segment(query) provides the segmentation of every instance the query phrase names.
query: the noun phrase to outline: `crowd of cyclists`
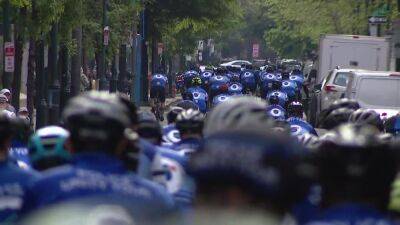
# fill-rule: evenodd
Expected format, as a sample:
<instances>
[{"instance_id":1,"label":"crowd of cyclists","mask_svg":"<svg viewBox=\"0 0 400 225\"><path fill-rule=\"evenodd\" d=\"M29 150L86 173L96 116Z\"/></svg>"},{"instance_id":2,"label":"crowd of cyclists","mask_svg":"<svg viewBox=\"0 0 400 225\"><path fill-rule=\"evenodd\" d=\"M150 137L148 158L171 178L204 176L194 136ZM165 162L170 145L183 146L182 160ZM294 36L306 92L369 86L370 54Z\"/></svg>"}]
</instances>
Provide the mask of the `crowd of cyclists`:
<instances>
[{"instance_id":1,"label":"crowd of cyclists","mask_svg":"<svg viewBox=\"0 0 400 225\"><path fill-rule=\"evenodd\" d=\"M221 69L200 71L190 70L175 79L183 99L169 106L165 105L167 78L162 74L155 74L150 83L151 112L138 108L126 98L110 93L89 91L71 99L64 109L61 123L31 131L27 120L4 113L0 113L0 222L6 224L248 224L284 224L315 225L319 224L356 225L388 225L398 223L400 208L400 180L396 180L399 169L399 143L396 137L400 129L400 115L383 119L375 111L361 108L358 102L350 99L339 99L320 115L318 126L327 131L323 135L307 122L302 101L303 75L299 67L290 72L280 68L268 67L262 72L243 67L239 70ZM160 124L166 109L167 125Z\"/></svg>"}]
</instances>

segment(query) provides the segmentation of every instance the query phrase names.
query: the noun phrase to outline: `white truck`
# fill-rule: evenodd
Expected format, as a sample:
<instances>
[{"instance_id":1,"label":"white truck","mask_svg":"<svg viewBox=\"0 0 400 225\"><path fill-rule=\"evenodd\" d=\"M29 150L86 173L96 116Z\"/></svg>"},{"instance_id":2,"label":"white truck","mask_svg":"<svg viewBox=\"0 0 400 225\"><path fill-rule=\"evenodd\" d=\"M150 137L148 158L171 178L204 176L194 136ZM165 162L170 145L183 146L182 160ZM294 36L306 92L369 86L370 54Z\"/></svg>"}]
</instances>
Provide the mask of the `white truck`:
<instances>
[{"instance_id":1,"label":"white truck","mask_svg":"<svg viewBox=\"0 0 400 225\"><path fill-rule=\"evenodd\" d=\"M320 39L319 48L318 71L316 82L318 84L334 69L339 67L346 68L360 69L378 71L386 71L390 70L391 49L390 46L391 41L390 38L382 37L363 36L355 35L322 35Z\"/></svg>"}]
</instances>

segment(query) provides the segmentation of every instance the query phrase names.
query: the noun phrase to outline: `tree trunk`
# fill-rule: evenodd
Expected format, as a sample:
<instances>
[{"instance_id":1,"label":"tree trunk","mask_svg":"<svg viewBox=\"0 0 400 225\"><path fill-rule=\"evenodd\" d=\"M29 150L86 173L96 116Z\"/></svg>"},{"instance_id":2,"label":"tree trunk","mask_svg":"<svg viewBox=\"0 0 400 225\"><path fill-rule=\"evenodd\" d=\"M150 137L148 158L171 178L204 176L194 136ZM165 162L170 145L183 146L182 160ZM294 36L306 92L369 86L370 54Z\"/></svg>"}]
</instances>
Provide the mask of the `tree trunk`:
<instances>
[{"instance_id":1,"label":"tree trunk","mask_svg":"<svg viewBox=\"0 0 400 225\"><path fill-rule=\"evenodd\" d=\"M72 56L71 63L71 96L75 96L79 94L81 89L80 84L81 86L80 76L82 64L82 29L83 28L79 27L73 30L73 39L76 41L77 45L77 49L76 54Z\"/></svg>"},{"instance_id":2,"label":"tree trunk","mask_svg":"<svg viewBox=\"0 0 400 225\"><path fill-rule=\"evenodd\" d=\"M29 50L28 65L27 86L27 108L30 116L32 117L34 114L34 109L35 103L34 105L35 99L35 95L37 94L35 90L35 53L36 45L35 47L35 42L32 37L29 42ZM32 124L32 119L31 122Z\"/></svg>"},{"instance_id":3,"label":"tree trunk","mask_svg":"<svg viewBox=\"0 0 400 225\"><path fill-rule=\"evenodd\" d=\"M121 44L120 48L119 61L119 67L118 86L118 91L121 92L125 92L125 88L127 69L127 48L126 44Z\"/></svg>"},{"instance_id":4,"label":"tree trunk","mask_svg":"<svg viewBox=\"0 0 400 225\"><path fill-rule=\"evenodd\" d=\"M15 40L15 67L14 78L12 82L12 104L17 112L18 112L20 105L20 99L21 83L22 69L23 51L24 45L24 41L20 32L22 32L20 25L16 25L16 27L14 31L16 39ZM26 16L26 9L21 9L21 14Z\"/></svg>"},{"instance_id":5,"label":"tree trunk","mask_svg":"<svg viewBox=\"0 0 400 225\"><path fill-rule=\"evenodd\" d=\"M70 85L71 87L68 64L69 66L69 58L67 46L63 43L60 48L59 57L59 74L61 75L60 84L60 112L62 112L64 107L70 96Z\"/></svg>"}]
</instances>

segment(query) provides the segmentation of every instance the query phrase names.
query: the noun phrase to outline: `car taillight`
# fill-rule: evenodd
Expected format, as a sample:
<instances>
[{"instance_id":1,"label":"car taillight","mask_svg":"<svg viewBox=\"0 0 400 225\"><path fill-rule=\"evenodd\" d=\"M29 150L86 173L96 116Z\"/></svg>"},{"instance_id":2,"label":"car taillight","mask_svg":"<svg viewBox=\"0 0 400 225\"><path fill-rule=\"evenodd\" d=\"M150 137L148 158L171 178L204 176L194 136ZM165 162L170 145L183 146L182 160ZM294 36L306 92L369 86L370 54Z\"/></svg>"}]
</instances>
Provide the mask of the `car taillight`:
<instances>
[{"instance_id":1,"label":"car taillight","mask_svg":"<svg viewBox=\"0 0 400 225\"><path fill-rule=\"evenodd\" d=\"M336 91L335 86L327 85L324 87L324 90L327 92L337 92L337 89Z\"/></svg>"}]
</instances>

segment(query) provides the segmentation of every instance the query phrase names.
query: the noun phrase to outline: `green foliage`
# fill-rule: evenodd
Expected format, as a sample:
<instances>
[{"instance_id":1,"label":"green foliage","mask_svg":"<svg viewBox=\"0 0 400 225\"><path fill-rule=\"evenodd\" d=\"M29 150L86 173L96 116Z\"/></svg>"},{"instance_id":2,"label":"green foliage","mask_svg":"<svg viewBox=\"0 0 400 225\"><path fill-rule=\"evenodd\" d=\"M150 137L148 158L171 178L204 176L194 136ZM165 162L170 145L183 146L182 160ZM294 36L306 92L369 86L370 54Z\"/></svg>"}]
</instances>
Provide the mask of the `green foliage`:
<instances>
[{"instance_id":1,"label":"green foliage","mask_svg":"<svg viewBox=\"0 0 400 225\"><path fill-rule=\"evenodd\" d=\"M276 51L281 57L298 57L305 56L317 47L320 35L325 34L368 34L368 18L371 14L382 2L378 1L373 2L353 0L337 0L333 1L325 0L300 0L296 1L288 0L267 0L269 11L269 15L273 20L275 25L272 29L268 29L265 33L265 39L268 45Z\"/></svg>"}]
</instances>

